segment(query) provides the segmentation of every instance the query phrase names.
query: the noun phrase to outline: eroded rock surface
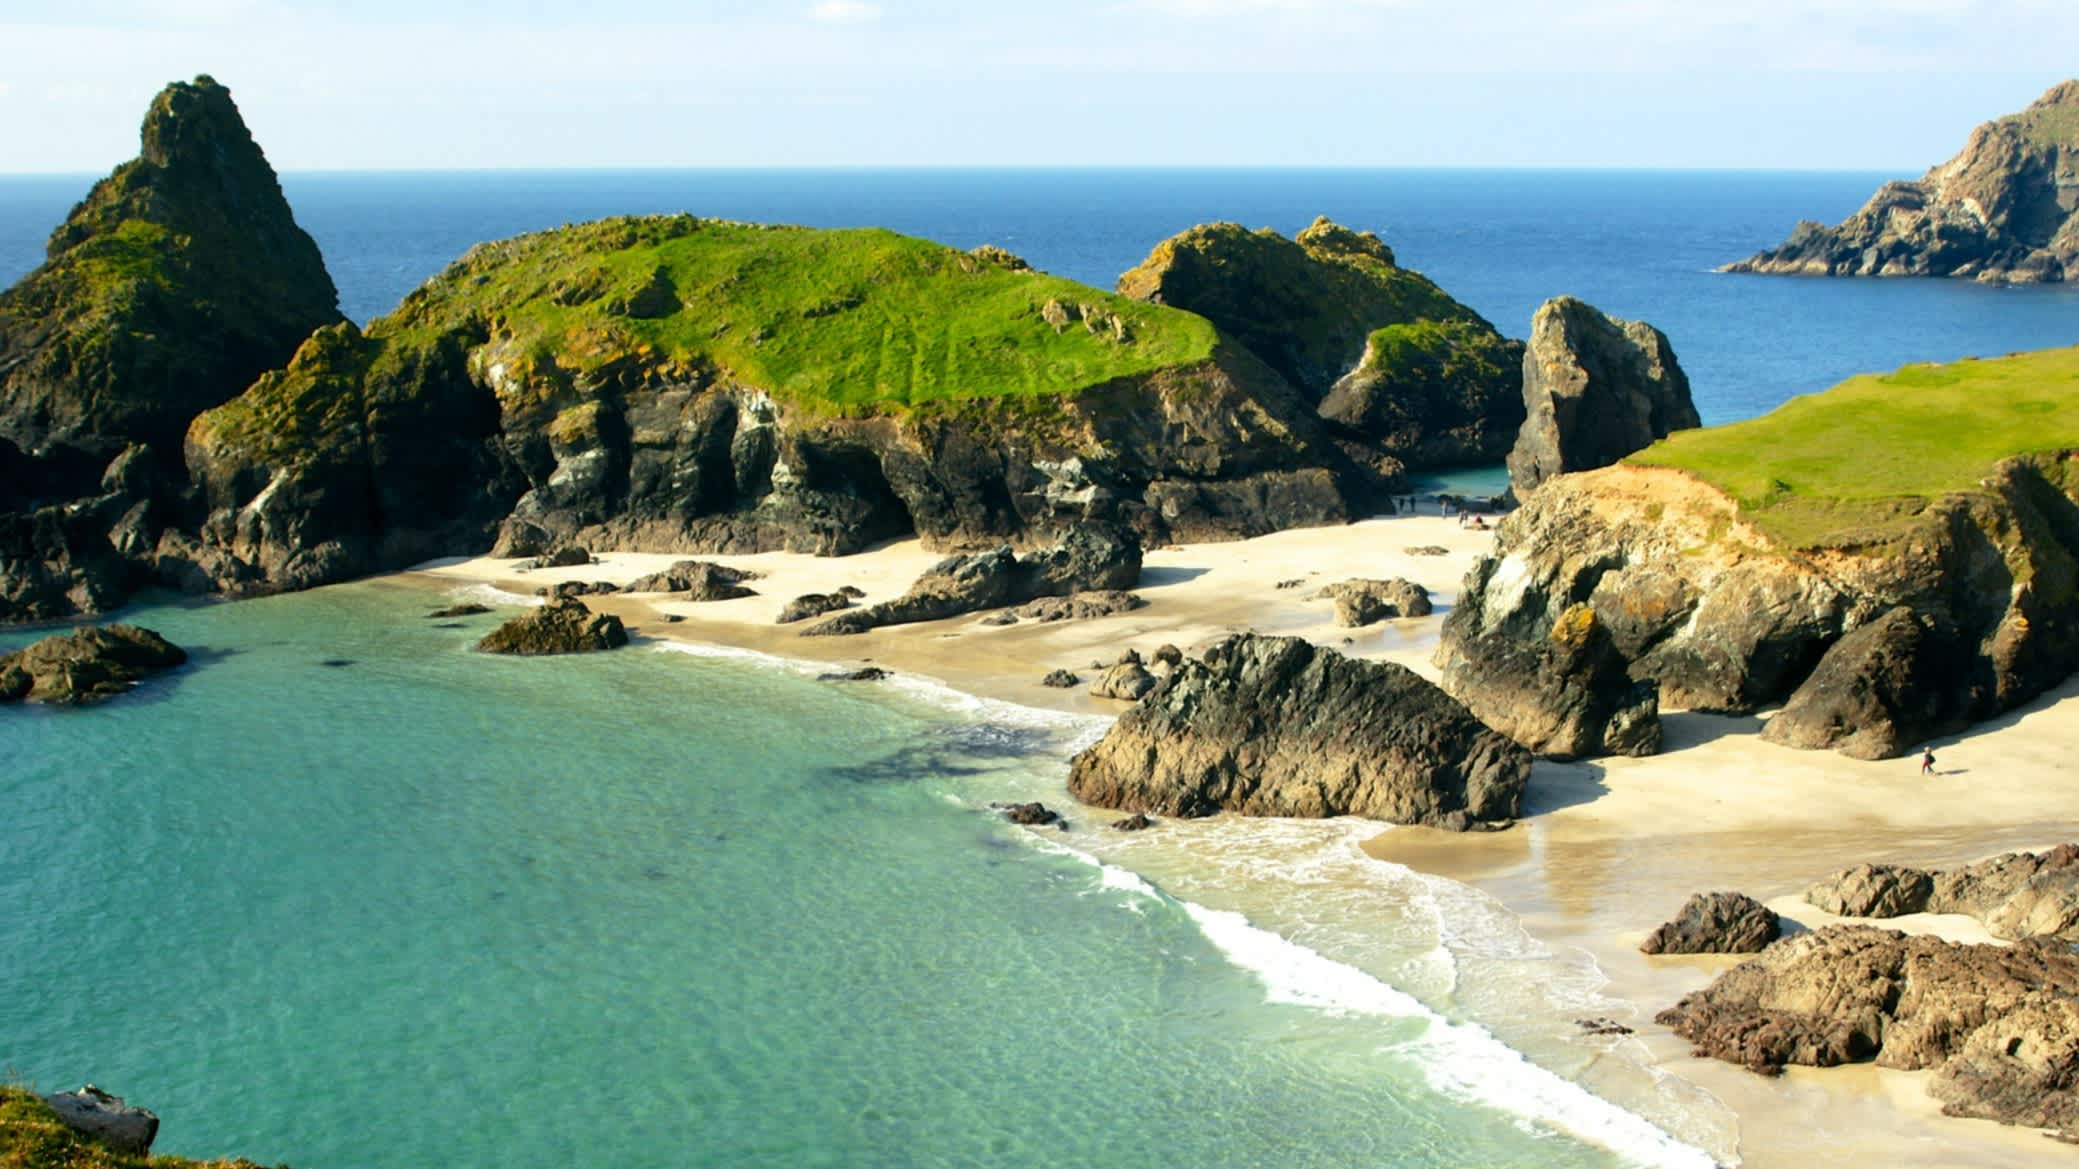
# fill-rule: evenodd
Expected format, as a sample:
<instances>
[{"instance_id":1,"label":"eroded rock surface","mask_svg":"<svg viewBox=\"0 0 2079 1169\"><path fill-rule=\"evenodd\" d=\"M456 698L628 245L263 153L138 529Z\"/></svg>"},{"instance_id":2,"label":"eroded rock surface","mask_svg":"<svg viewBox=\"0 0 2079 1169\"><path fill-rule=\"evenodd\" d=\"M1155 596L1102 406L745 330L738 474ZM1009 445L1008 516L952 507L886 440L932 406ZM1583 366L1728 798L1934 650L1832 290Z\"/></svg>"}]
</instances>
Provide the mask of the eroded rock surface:
<instances>
[{"instance_id":1,"label":"eroded rock surface","mask_svg":"<svg viewBox=\"0 0 2079 1169\"><path fill-rule=\"evenodd\" d=\"M612 614L594 614L583 602L573 598L554 598L528 613L507 621L478 642L478 649L487 652L517 655L552 655L601 651L627 645L628 636L621 620Z\"/></svg>"},{"instance_id":2,"label":"eroded rock surface","mask_svg":"<svg viewBox=\"0 0 2079 1169\"><path fill-rule=\"evenodd\" d=\"M101 701L128 691L141 679L185 663L188 654L152 630L125 624L115 624L47 637L0 659L0 702L27 701L79 706Z\"/></svg>"},{"instance_id":3,"label":"eroded rock surface","mask_svg":"<svg viewBox=\"0 0 2079 1169\"><path fill-rule=\"evenodd\" d=\"M1995 937L2014 940L2046 935L2079 942L2079 844L2065 844L2042 853L2010 853L1950 870L1927 871L1904 866L1861 864L1809 887L1804 898L1821 909L1840 916L1882 918L1918 913L1963 914L1979 919Z\"/></svg>"},{"instance_id":4,"label":"eroded rock surface","mask_svg":"<svg viewBox=\"0 0 2079 1169\"><path fill-rule=\"evenodd\" d=\"M1537 310L1523 360L1525 421L1507 458L1511 486L1520 500L1556 474L1606 467L1677 430L1701 425L1687 380L1664 333L1644 322L1614 319L1572 296L1548 300Z\"/></svg>"},{"instance_id":5,"label":"eroded rock surface","mask_svg":"<svg viewBox=\"0 0 2079 1169\"><path fill-rule=\"evenodd\" d=\"M1241 635L1216 644L1201 659L1187 660L1071 764L1070 790L1096 806L1176 816L1202 816L1225 810L1254 815L1318 817L1350 814L1461 830L1502 824L1516 817L1531 765L1528 753L1481 724L1455 700L1402 666L1348 658L1298 639Z\"/></svg>"},{"instance_id":6,"label":"eroded rock surface","mask_svg":"<svg viewBox=\"0 0 2079 1169\"><path fill-rule=\"evenodd\" d=\"M1758 953L1781 934L1780 916L1748 895L1725 891L1690 896L1672 920L1656 928L1641 945L1642 952L1649 954Z\"/></svg>"},{"instance_id":7,"label":"eroded rock surface","mask_svg":"<svg viewBox=\"0 0 2079 1169\"><path fill-rule=\"evenodd\" d=\"M1429 616L1433 611L1428 589L1400 577L1387 580L1353 579L1329 585L1315 596L1334 600L1337 624L1347 627L1361 627L1387 619Z\"/></svg>"}]
</instances>

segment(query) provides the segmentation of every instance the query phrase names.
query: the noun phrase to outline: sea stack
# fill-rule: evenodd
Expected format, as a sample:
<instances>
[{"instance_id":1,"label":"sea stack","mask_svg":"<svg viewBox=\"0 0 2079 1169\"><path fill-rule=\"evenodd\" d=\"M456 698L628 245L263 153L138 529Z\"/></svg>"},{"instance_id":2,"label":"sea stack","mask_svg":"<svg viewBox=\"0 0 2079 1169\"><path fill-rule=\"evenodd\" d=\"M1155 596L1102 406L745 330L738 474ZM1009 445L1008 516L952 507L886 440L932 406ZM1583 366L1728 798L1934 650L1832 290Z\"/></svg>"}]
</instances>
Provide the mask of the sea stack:
<instances>
[{"instance_id":1,"label":"sea stack","mask_svg":"<svg viewBox=\"0 0 2079 1169\"><path fill-rule=\"evenodd\" d=\"M1701 425L1688 381L1665 334L1645 322L1616 319L1575 298L1564 296L1546 301L1535 314L1523 361L1523 394L1526 417L1507 460L1512 489L1520 499L1556 474L1606 467L1677 430Z\"/></svg>"}]
</instances>

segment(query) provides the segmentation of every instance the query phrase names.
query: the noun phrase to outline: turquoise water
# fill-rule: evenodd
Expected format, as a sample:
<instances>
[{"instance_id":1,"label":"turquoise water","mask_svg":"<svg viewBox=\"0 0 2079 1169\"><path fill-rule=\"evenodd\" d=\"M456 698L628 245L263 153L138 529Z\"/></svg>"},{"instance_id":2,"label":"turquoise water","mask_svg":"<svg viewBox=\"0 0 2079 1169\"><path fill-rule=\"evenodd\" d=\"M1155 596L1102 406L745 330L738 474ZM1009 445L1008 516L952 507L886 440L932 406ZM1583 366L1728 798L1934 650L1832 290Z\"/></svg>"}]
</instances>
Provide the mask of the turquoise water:
<instances>
[{"instance_id":1,"label":"turquoise water","mask_svg":"<svg viewBox=\"0 0 2079 1169\"><path fill-rule=\"evenodd\" d=\"M1700 1155L1359 969L1338 964L1223 909L1176 899L1082 853L1105 829L1035 836L986 812L992 798L1061 798L1062 760L1089 723L953 698L925 687L840 685L767 663L637 648L585 659L503 660L467 649L493 616L445 629L423 617L436 595L380 582L263 600L130 613L197 652L197 664L97 710L0 709L0 1060L46 1090L90 1079L158 1110L163 1152L245 1155L319 1169L431 1166L1588 1166L1703 1163Z\"/></svg>"}]
</instances>

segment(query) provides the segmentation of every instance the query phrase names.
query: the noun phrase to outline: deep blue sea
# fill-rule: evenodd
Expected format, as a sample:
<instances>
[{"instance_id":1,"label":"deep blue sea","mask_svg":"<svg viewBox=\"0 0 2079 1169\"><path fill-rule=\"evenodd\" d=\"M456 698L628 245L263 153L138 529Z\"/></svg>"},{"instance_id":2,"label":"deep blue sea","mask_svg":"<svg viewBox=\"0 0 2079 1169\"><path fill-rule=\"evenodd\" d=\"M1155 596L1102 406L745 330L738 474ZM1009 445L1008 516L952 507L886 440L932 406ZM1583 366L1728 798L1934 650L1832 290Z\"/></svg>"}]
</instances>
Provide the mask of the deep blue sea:
<instances>
[{"instance_id":1,"label":"deep blue sea","mask_svg":"<svg viewBox=\"0 0 2079 1169\"><path fill-rule=\"evenodd\" d=\"M1065 759L1093 724L969 699L922 682L841 688L773 659L638 646L598 658L515 662L469 651L494 616L450 628L425 620L431 587L390 579L238 604L147 604L126 615L195 650L195 664L99 710L0 709L0 1065L47 1090L91 1079L161 1112L160 1150L336 1169L639 1167L1522 1167L1699 1166L1731 1156L1736 1138L1722 1105L1650 1069L1626 1041L1583 1038L1572 1018L1614 1012L1588 959L1542 947L1479 893L1366 858L1357 844L1375 826L1211 819L1128 839L1083 816L1066 835L1015 830L986 811L992 799L1064 800ZM846 171L288 175L284 188L325 253L351 317L371 319L474 242L612 213L673 212L820 225L877 224L963 246L997 243L1043 268L1105 286L1176 230L1217 218L1294 232L1320 213L1382 234L1400 256L1516 336L1543 298L1567 292L1669 332L1711 423L1745 417L1864 369L2079 342L2079 291L1930 282L1822 281L1713 275L1709 268L1778 241L1799 217L1839 219L1869 194L1883 175L1408 171ZM24 274L89 178L0 178L0 282ZM0 630L0 652L35 635Z\"/></svg>"}]
</instances>

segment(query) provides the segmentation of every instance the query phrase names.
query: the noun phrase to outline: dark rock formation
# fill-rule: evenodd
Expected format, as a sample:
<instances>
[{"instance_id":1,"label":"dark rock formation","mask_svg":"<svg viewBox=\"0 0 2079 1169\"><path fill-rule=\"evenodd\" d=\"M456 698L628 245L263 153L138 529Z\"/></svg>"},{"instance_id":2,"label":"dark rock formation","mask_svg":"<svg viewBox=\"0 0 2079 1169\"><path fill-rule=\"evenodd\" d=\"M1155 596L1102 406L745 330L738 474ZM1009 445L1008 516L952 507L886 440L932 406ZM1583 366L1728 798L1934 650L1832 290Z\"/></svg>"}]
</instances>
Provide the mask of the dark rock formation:
<instances>
[{"instance_id":1,"label":"dark rock formation","mask_svg":"<svg viewBox=\"0 0 2079 1169\"><path fill-rule=\"evenodd\" d=\"M159 1118L148 1110L127 1105L123 1098L111 1095L91 1083L75 1091L46 1095L41 1098L65 1125L116 1152L140 1157L148 1154L159 1127Z\"/></svg>"},{"instance_id":2,"label":"dark rock formation","mask_svg":"<svg viewBox=\"0 0 2079 1169\"><path fill-rule=\"evenodd\" d=\"M127 691L145 676L185 663L187 654L152 630L120 623L103 627L87 627L66 635L53 635L0 658L0 702L33 701L55 704L78 705L101 701Z\"/></svg>"},{"instance_id":3,"label":"dark rock formation","mask_svg":"<svg viewBox=\"0 0 2079 1169\"><path fill-rule=\"evenodd\" d=\"M1427 588L1399 577L1389 580L1351 579L1328 586L1315 596L1334 600L1337 624L1348 627L1362 627L1388 618L1410 618L1430 615L1433 609Z\"/></svg>"},{"instance_id":4,"label":"dark rock formation","mask_svg":"<svg viewBox=\"0 0 2079 1169\"><path fill-rule=\"evenodd\" d=\"M1120 589L1076 592L1067 596L1055 596L1039 598L1010 611L1013 617L1042 623L1086 619L1114 615L1142 608L1147 602L1138 595Z\"/></svg>"},{"instance_id":5,"label":"dark rock formation","mask_svg":"<svg viewBox=\"0 0 2079 1169\"><path fill-rule=\"evenodd\" d=\"M574 581L564 581L551 586L546 586L535 590L536 595L555 598L613 594L621 590L611 582L599 581L592 582Z\"/></svg>"},{"instance_id":6,"label":"dark rock formation","mask_svg":"<svg viewBox=\"0 0 2079 1169\"><path fill-rule=\"evenodd\" d=\"M1134 814L1111 823L1110 827L1116 830L1129 832L1142 831L1153 827L1156 821L1142 813Z\"/></svg>"},{"instance_id":7,"label":"dark rock formation","mask_svg":"<svg viewBox=\"0 0 2079 1169\"><path fill-rule=\"evenodd\" d=\"M917 580L903 597L837 614L804 632L810 636L852 634L887 625L936 620L981 610L1022 604L1040 597L1065 596L1084 591L1126 590L1139 582L1141 548L1131 532L1109 525L1086 522L1069 530L1055 546L1018 557L1007 545L986 553L953 557L939 563Z\"/></svg>"},{"instance_id":8,"label":"dark rock formation","mask_svg":"<svg viewBox=\"0 0 2079 1169\"><path fill-rule=\"evenodd\" d=\"M665 571L636 578L623 590L629 592L686 594L682 599L697 602L719 601L758 595L741 582L762 578L760 573L699 560L681 560Z\"/></svg>"},{"instance_id":9,"label":"dark rock formation","mask_svg":"<svg viewBox=\"0 0 2079 1169\"><path fill-rule=\"evenodd\" d=\"M1512 487L1519 500L1556 474L1605 467L1677 430L1701 425L1687 380L1664 333L1643 322L1617 320L1570 296L1548 300L1536 311L1523 361L1523 390L1526 418L1507 459Z\"/></svg>"},{"instance_id":10,"label":"dark rock formation","mask_svg":"<svg viewBox=\"0 0 2079 1169\"><path fill-rule=\"evenodd\" d=\"M997 802L989 805L994 809L1002 812L1009 822L1023 826L1040 826L1053 825L1065 831L1069 828L1068 822L1057 812L1038 802L1014 803Z\"/></svg>"},{"instance_id":11,"label":"dark rock formation","mask_svg":"<svg viewBox=\"0 0 2079 1169\"><path fill-rule=\"evenodd\" d=\"M834 593L826 594L815 593L798 596L784 605L775 622L781 624L788 624L850 608L855 601L865 595L864 591L852 586L844 586Z\"/></svg>"},{"instance_id":12,"label":"dark rock formation","mask_svg":"<svg viewBox=\"0 0 2079 1169\"><path fill-rule=\"evenodd\" d=\"M1455 694L1452 669L1501 678L1542 651L1560 615L1585 602L1635 679L1658 683L1662 706L1742 714L1784 701L1786 721L1770 737L1792 745L1838 746L1864 757L1893 753L2024 703L2066 678L2079 662L2079 457L2055 453L2008 458L1993 466L1977 488L1905 504L1898 523L1872 536L1848 531L1827 547L1788 549L1743 519L1736 501L1696 479L1675 471L1624 464L1550 481L1499 526L1494 555L1477 563L1445 625L1438 659ZM1855 639L1846 636L1871 623L1880 627ZM1469 698L1485 719L1491 709Z\"/></svg>"},{"instance_id":13,"label":"dark rock formation","mask_svg":"<svg viewBox=\"0 0 2079 1169\"><path fill-rule=\"evenodd\" d=\"M586 605L574 598L557 598L524 615L509 620L479 641L478 649L487 652L520 655L550 655L600 651L627 645L628 637L621 620L610 614L594 615Z\"/></svg>"},{"instance_id":14,"label":"dark rock formation","mask_svg":"<svg viewBox=\"0 0 2079 1169\"><path fill-rule=\"evenodd\" d=\"M1505 451L1522 419L1519 391L1520 347L1419 274L1398 266L1391 250L1374 235L1350 230L1322 218L1290 240L1268 230L1251 232L1231 222L1199 226L1160 243L1143 263L1120 277L1119 290L1128 296L1197 312L1247 347L1303 393L1351 444L1359 461L1384 469L1493 461Z\"/></svg>"},{"instance_id":15,"label":"dark rock formation","mask_svg":"<svg viewBox=\"0 0 2079 1169\"><path fill-rule=\"evenodd\" d=\"M532 570L585 566L595 563L596 558L589 549L578 545L565 545L534 556L525 567ZM666 590L647 590L652 591L670 591Z\"/></svg>"},{"instance_id":16,"label":"dark rock formation","mask_svg":"<svg viewBox=\"0 0 2079 1169\"><path fill-rule=\"evenodd\" d=\"M1528 753L1479 723L1455 700L1402 666L1347 658L1297 639L1242 635L1216 644L1201 660L1187 661L1072 763L1070 790L1096 806L1200 817L1226 809L1252 815L1322 817L1348 814L1456 829L1497 826L1516 817L1531 765Z\"/></svg>"},{"instance_id":17,"label":"dark rock formation","mask_svg":"<svg viewBox=\"0 0 2079 1169\"><path fill-rule=\"evenodd\" d=\"M471 602L462 602L427 613L429 619L445 619L482 614L491 611L489 607Z\"/></svg>"},{"instance_id":18,"label":"dark rock formation","mask_svg":"<svg viewBox=\"0 0 2079 1169\"><path fill-rule=\"evenodd\" d=\"M1048 672L1041 680L1041 685L1053 688L1071 688L1081 684L1081 678L1071 671L1064 668L1058 668Z\"/></svg>"},{"instance_id":19,"label":"dark rock formation","mask_svg":"<svg viewBox=\"0 0 2079 1169\"><path fill-rule=\"evenodd\" d=\"M1778 274L1971 277L1986 282L2033 283L2073 279L2079 272L2079 81L2064 81L2023 111L1976 127L1961 153L1912 182L1888 182L1856 213L1833 229L1811 221L1800 222L1784 245L1722 268L1726 271Z\"/></svg>"},{"instance_id":20,"label":"dark rock formation","mask_svg":"<svg viewBox=\"0 0 2079 1169\"><path fill-rule=\"evenodd\" d=\"M1150 660L1154 663L1167 669L1173 669L1181 664L1184 659L1180 648L1172 644L1163 644L1154 651Z\"/></svg>"},{"instance_id":21,"label":"dark rock formation","mask_svg":"<svg viewBox=\"0 0 2079 1169\"><path fill-rule=\"evenodd\" d=\"M1615 637L1592 605L1583 601L1563 610L1535 640L1517 638L1505 629L1483 628L1484 611L1461 602L1445 620L1445 638L1438 651L1444 689L1490 726L1536 753L1563 760L1614 754L1639 756L1657 753L1662 741L1657 685L1632 679ZM1468 578L1467 594L1485 593L1495 562L1483 559Z\"/></svg>"},{"instance_id":22,"label":"dark rock formation","mask_svg":"<svg viewBox=\"0 0 2079 1169\"><path fill-rule=\"evenodd\" d=\"M2079 959L2063 944L2039 938L2012 946L1968 945L1861 926L1834 926L1784 939L1656 1017L1695 1044L1697 1053L1773 1074L1789 1064L1823 1067L1870 1059L1887 1068L1937 1071L1929 1089L1948 1113L2044 1127L2079 1128Z\"/></svg>"},{"instance_id":23,"label":"dark rock formation","mask_svg":"<svg viewBox=\"0 0 2079 1169\"><path fill-rule=\"evenodd\" d=\"M1964 914L1980 919L1994 936L2012 940L2048 935L2079 942L2079 844L2066 844L2039 854L2013 853L1956 869L1931 872L1903 866L1860 864L1810 887L1804 897L1821 910L1841 916L1882 918L1922 912Z\"/></svg>"},{"instance_id":24,"label":"dark rock formation","mask_svg":"<svg viewBox=\"0 0 2079 1169\"><path fill-rule=\"evenodd\" d=\"M1641 944L1641 951L1648 954L1746 953L1760 952L1780 935L1780 919L1776 913L1745 894L1723 891L1690 896L1673 919L1656 928Z\"/></svg>"},{"instance_id":25,"label":"dark rock formation","mask_svg":"<svg viewBox=\"0 0 2079 1169\"><path fill-rule=\"evenodd\" d=\"M180 462L183 434L194 415L238 395L262 371L281 365L314 328L339 320L337 296L314 242L296 225L272 172L224 88L205 76L170 85L155 98L143 121L141 154L95 186L49 239L46 262L0 296L0 534L0 623L61 617L113 608L156 573L180 583L156 558L162 532L184 524L186 476Z\"/></svg>"},{"instance_id":26,"label":"dark rock formation","mask_svg":"<svg viewBox=\"0 0 2079 1169\"><path fill-rule=\"evenodd\" d=\"M820 681L869 682L882 681L893 675L889 670L874 666L866 666L847 671L825 673L818 676Z\"/></svg>"}]
</instances>

